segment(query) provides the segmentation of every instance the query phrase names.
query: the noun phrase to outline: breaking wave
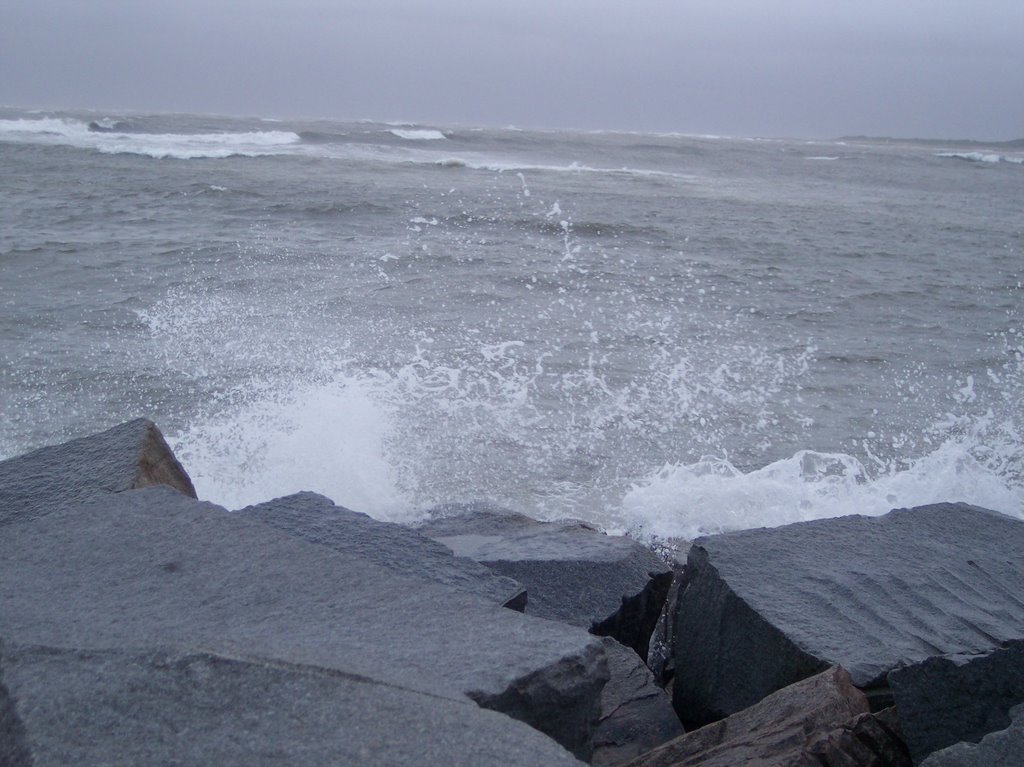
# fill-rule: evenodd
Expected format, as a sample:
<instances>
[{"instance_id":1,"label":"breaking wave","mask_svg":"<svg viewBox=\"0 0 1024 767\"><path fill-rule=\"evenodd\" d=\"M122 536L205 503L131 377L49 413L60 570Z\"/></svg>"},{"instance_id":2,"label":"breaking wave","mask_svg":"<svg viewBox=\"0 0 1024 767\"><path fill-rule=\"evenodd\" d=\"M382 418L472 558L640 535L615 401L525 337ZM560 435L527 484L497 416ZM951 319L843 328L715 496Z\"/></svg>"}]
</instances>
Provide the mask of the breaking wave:
<instances>
[{"instance_id":1,"label":"breaking wave","mask_svg":"<svg viewBox=\"0 0 1024 767\"><path fill-rule=\"evenodd\" d=\"M61 118L0 120L0 141L13 141L69 146L97 151L106 154L134 154L160 159L219 159L236 156L254 157L292 153L300 142L299 135L288 131L258 131L184 134L127 132L120 130L121 124L114 121L94 121L90 123L81 120Z\"/></svg>"},{"instance_id":2,"label":"breaking wave","mask_svg":"<svg viewBox=\"0 0 1024 767\"><path fill-rule=\"evenodd\" d=\"M1014 164L1024 164L1024 156L1016 155L1004 155L996 153L971 151L973 152L945 152L936 154L938 157L955 159L977 163L996 164L1003 162Z\"/></svg>"},{"instance_id":3,"label":"breaking wave","mask_svg":"<svg viewBox=\"0 0 1024 767\"><path fill-rule=\"evenodd\" d=\"M692 464L666 466L637 482L624 498L622 506L623 529L638 538L649 540L678 538L690 540L698 536L758 527L774 527L800 521L856 514L876 516L897 508L961 499L1024 519L1020 481L1006 475L1000 463L977 455L987 452L982 445L952 438L931 453L911 461L905 467L872 472L854 456L805 451L745 473L723 458L706 457Z\"/></svg>"},{"instance_id":4,"label":"breaking wave","mask_svg":"<svg viewBox=\"0 0 1024 767\"><path fill-rule=\"evenodd\" d=\"M597 174L628 177L639 177L673 179L690 182L700 180L696 175L648 169L625 167L614 168L589 166L575 162L565 165L538 164L525 162L481 157L466 156L462 157L446 157L428 161L442 167L492 171L500 173L507 172L535 172L569 174Z\"/></svg>"}]
</instances>

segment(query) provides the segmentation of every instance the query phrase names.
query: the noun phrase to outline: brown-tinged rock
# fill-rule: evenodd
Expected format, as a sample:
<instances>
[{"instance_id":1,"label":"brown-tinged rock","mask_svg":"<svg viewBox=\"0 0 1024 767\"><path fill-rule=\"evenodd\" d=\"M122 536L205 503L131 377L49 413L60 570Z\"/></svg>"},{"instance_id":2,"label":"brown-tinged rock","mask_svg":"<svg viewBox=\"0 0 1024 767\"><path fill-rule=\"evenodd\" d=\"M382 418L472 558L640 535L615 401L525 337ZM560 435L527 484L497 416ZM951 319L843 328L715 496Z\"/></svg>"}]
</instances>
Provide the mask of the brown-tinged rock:
<instances>
[{"instance_id":1,"label":"brown-tinged rock","mask_svg":"<svg viewBox=\"0 0 1024 767\"><path fill-rule=\"evenodd\" d=\"M822 767L810 751L820 739L857 716L868 712L867 698L853 686L848 673L840 667L832 668L774 693L755 705L716 722L684 735L628 763L628 767L789 767Z\"/></svg>"}]
</instances>

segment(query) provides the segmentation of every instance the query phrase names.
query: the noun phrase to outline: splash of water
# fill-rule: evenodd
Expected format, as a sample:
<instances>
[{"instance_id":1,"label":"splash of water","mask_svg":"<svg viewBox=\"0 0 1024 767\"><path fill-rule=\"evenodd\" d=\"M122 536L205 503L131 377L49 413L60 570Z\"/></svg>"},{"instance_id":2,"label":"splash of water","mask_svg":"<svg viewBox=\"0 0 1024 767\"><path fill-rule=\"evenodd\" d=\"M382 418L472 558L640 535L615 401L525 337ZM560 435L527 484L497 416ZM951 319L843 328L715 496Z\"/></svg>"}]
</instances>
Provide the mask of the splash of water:
<instances>
[{"instance_id":1,"label":"splash of water","mask_svg":"<svg viewBox=\"0 0 1024 767\"><path fill-rule=\"evenodd\" d=\"M952 408L923 434L927 448L910 458L905 424L880 429L849 451L780 450L778 445L810 444L802 390L818 351L808 343L765 344L740 313L708 320L704 282L691 273L673 290L693 299L691 305L636 307L634 289L601 293L594 261L559 205L537 201L538 219L548 222L557 210L549 260L515 284L523 295L540 296L528 320L439 327L420 326L404 337L392 313L379 318L341 314L326 320L322 311L354 292L390 287L404 269L426 269L413 254L383 260L368 256L363 272L308 266L328 288L310 297L310 279L295 280L295 254L260 245L242 253L236 273L220 263L231 291L190 277L143 317L169 369L185 369L206 395L173 441L203 496L233 508L302 489L320 491L344 505L384 518L406 520L431 503L485 497L542 517L573 515L647 539L680 537L853 513L880 514L899 506L960 499L1024 517L1024 491L1019 406L1024 389L1024 364L1017 333L1004 335L1004 364L988 371L989 388L972 376L952 385ZM409 236L437 236L443 222ZM899 396L911 402L918 392L910 385ZM550 328L572 328L571 338Z\"/></svg>"}]
</instances>

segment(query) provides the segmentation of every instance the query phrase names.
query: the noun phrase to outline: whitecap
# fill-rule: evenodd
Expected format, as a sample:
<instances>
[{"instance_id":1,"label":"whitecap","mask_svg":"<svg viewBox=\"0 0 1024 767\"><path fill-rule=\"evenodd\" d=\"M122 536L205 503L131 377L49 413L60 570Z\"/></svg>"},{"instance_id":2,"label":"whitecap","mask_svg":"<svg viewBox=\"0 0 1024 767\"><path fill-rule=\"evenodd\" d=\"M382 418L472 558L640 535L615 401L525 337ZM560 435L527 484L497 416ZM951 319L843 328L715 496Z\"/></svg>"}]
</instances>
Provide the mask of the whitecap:
<instances>
[{"instance_id":1,"label":"whitecap","mask_svg":"<svg viewBox=\"0 0 1024 767\"><path fill-rule=\"evenodd\" d=\"M467 163L465 160L457 158L446 158L438 160L433 163L441 167L454 168L467 168Z\"/></svg>"},{"instance_id":2,"label":"whitecap","mask_svg":"<svg viewBox=\"0 0 1024 767\"><path fill-rule=\"evenodd\" d=\"M390 130L390 133L400 138L408 140L440 140L448 138L441 131L430 129L409 129L395 128Z\"/></svg>"},{"instance_id":3,"label":"whitecap","mask_svg":"<svg viewBox=\"0 0 1024 767\"><path fill-rule=\"evenodd\" d=\"M959 159L974 162L993 163L998 163L1004 158L1000 155L995 153L971 152L945 152L935 155L939 157Z\"/></svg>"}]
</instances>

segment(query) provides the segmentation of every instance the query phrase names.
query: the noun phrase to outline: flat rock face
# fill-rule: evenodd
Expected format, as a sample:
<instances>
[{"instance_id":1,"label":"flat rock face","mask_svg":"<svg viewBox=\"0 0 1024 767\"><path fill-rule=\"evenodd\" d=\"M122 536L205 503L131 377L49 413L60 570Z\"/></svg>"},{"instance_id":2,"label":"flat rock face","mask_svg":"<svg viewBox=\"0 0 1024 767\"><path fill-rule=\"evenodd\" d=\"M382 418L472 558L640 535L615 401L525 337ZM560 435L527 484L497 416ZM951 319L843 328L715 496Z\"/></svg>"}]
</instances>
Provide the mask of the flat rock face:
<instances>
[{"instance_id":1,"label":"flat rock face","mask_svg":"<svg viewBox=\"0 0 1024 767\"><path fill-rule=\"evenodd\" d=\"M831 731L868 711L868 703L864 695L853 686L848 674L842 668L834 667L774 693L756 705L680 737L629 763L629 767L733 767L745 765L820 767L822 763L811 751Z\"/></svg>"},{"instance_id":2,"label":"flat rock face","mask_svg":"<svg viewBox=\"0 0 1024 767\"><path fill-rule=\"evenodd\" d=\"M5 636L18 643L73 649L111 650L172 644L232 656L257 656L360 675L434 696L463 701L467 698L531 724L582 758L589 757L601 690L609 676L602 641L576 628L529 618L476 596L428 581L404 576L205 503L196 502L165 486L106 495L97 501L74 505L25 523L7 525L0 539L0 625Z\"/></svg>"},{"instance_id":3,"label":"flat rock face","mask_svg":"<svg viewBox=\"0 0 1024 767\"><path fill-rule=\"evenodd\" d=\"M992 732L986 735L977 743L962 742L933 753L921 763L919 767L1019 767L1024 759L1024 704L1010 710L1011 724L1004 729Z\"/></svg>"},{"instance_id":4,"label":"flat rock face","mask_svg":"<svg viewBox=\"0 0 1024 767\"><path fill-rule=\"evenodd\" d=\"M771 692L834 663L841 663L859 687L884 686L886 674L893 668L938 654L991 649L1006 640L1024 637L1024 522L994 512L962 504L940 504L893 511L881 517L855 516L801 523L773 529L751 530L698 539L689 553L686 586L680 594L675 619L675 705L685 725L707 722L749 706Z\"/></svg>"},{"instance_id":5,"label":"flat rock face","mask_svg":"<svg viewBox=\"0 0 1024 767\"><path fill-rule=\"evenodd\" d=\"M652 673L634 651L611 639L605 639L605 647L609 661L610 680L601 692L601 716L594 734L595 750L590 764L603 767L622 764L683 734L683 728L674 711L668 694L657 685Z\"/></svg>"},{"instance_id":6,"label":"flat rock face","mask_svg":"<svg viewBox=\"0 0 1024 767\"><path fill-rule=\"evenodd\" d=\"M496 603L522 612L527 600L526 590L513 579L499 575L473 560L454 556L449 548L407 527L375 520L368 516L336 505L329 499L313 493L305 492L244 508L237 513L249 519L255 519L307 541L321 545L350 557L357 557L399 574L431 580L465 592L478 595Z\"/></svg>"},{"instance_id":7,"label":"flat rock face","mask_svg":"<svg viewBox=\"0 0 1024 767\"><path fill-rule=\"evenodd\" d=\"M916 763L933 752L963 741L977 742L990 732L1004 729L1010 725L1010 709L1024 702L1024 639L983 655L969 656L933 657L917 664L895 670L888 675L907 744ZM1024 762L1024 750L1020 758Z\"/></svg>"},{"instance_id":8,"label":"flat rock face","mask_svg":"<svg viewBox=\"0 0 1024 767\"><path fill-rule=\"evenodd\" d=\"M610 621L613 625L601 633L619 639L644 655L671 579L671 568L646 547L627 538L605 535L580 522L570 521L543 523L515 513L482 504L444 507L434 519L418 527L419 531L450 548L456 555L470 558L522 583L528 591L527 614L589 628ZM641 600L644 606L637 611L638 618L628 620L633 639L619 635L623 627L616 628L615 617L623 607L624 600ZM661 574L660 597L655 597L648 589L653 574Z\"/></svg>"},{"instance_id":9,"label":"flat rock face","mask_svg":"<svg viewBox=\"0 0 1024 767\"><path fill-rule=\"evenodd\" d=\"M175 457L155 424L145 419L136 419L103 432L59 445L46 447L0 463L0 525L20 519L33 518L70 502L86 500L105 493L114 493L156 485L167 485L194 499L197 495L190 479Z\"/></svg>"},{"instance_id":10,"label":"flat rock face","mask_svg":"<svg viewBox=\"0 0 1024 767\"><path fill-rule=\"evenodd\" d=\"M581 765L551 740L523 724L465 701L439 698L316 667L169 649L88 650L16 645L0 642L0 696L6 695L9 717L0 714L0 763L14 767L62 767L69 765L250 765L494 765Z\"/></svg>"}]
</instances>

